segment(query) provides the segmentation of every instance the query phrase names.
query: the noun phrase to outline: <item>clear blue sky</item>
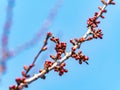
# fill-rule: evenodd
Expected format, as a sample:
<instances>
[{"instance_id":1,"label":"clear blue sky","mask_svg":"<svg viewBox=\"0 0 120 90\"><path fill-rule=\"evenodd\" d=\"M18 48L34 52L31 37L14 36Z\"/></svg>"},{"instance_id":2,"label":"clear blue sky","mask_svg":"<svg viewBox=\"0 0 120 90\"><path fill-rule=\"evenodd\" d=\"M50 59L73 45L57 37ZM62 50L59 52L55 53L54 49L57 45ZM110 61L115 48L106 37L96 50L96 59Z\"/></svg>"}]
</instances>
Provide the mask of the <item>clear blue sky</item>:
<instances>
[{"instance_id":1,"label":"clear blue sky","mask_svg":"<svg viewBox=\"0 0 120 90\"><path fill-rule=\"evenodd\" d=\"M101 21L100 27L103 31L104 35L103 40L95 40L88 42L84 43L81 48L84 54L89 56L89 62L90 66L85 64L79 65L77 61L70 59L67 61L67 65L66 68L70 71L66 74L65 74L61 77L59 77L57 73L50 72L47 76L46 80L42 80L40 79L36 81L29 85L29 88L24 90L27 90L63 90L74 90L72 89L79 90L120 90L120 36L120 32L119 28L120 24L120 2L119 0L115 0L116 4L115 6L108 6L107 10L109 11L105 14L105 19ZM36 33L38 32L44 21L48 15L49 12L54 5L57 0L16 0L14 9L13 14L13 23L10 34L9 39L9 47L10 49L14 49L16 47L33 38ZM70 50L70 46L69 41L70 39L82 36L86 31L87 30L86 25L86 21L88 17L92 17L95 11L98 11L97 7L99 6L97 5L102 5L100 1L101 0L93 0L87 1L83 0L63 0L62 6L61 7L58 11L58 13L56 17L49 30L47 30L52 32L57 36L61 38L61 41L66 41L68 44L68 51ZM23 65L28 65L31 63L41 46L44 38L46 36L43 36L37 44L29 49L28 49L14 57L14 58L9 59L7 63L7 69L6 74L3 75L2 80L0 83L0 90L8 90L8 86L15 84L15 78L21 76L21 72L23 69ZM4 23L6 19L6 11L7 1L9 0L0 0L0 37L1 39ZM40 56L36 66L31 72L31 75L34 71L36 74L38 69L43 67L43 62L44 64L45 59L49 59L48 53L53 53L53 50L48 51L50 52L45 52ZM50 45L53 47L52 43Z\"/></svg>"}]
</instances>

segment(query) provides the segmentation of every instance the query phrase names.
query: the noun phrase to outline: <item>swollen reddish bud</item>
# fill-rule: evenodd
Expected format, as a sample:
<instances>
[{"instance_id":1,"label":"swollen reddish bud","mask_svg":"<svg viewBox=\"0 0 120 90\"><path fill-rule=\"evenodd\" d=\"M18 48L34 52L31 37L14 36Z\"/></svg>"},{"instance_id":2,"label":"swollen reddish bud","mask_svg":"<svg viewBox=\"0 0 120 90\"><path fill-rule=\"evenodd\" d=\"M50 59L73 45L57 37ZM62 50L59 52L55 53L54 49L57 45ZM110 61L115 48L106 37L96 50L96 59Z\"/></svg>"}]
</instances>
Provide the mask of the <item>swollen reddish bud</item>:
<instances>
[{"instance_id":1,"label":"swollen reddish bud","mask_svg":"<svg viewBox=\"0 0 120 90\"><path fill-rule=\"evenodd\" d=\"M18 84L22 83L21 82L21 78L16 78L17 85Z\"/></svg>"},{"instance_id":2,"label":"swollen reddish bud","mask_svg":"<svg viewBox=\"0 0 120 90\"><path fill-rule=\"evenodd\" d=\"M82 61L80 59L79 64L82 64Z\"/></svg>"},{"instance_id":3,"label":"swollen reddish bud","mask_svg":"<svg viewBox=\"0 0 120 90\"><path fill-rule=\"evenodd\" d=\"M107 4L110 4L115 5L115 1L114 3L113 0L109 0L111 1Z\"/></svg>"},{"instance_id":4,"label":"swollen reddish bud","mask_svg":"<svg viewBox=\"0 0 120 90\"><path fill-rule=\"evenodd\" d=\"M22 76L26 77L26 75L25 71L22 71Z\"/></svg>"},{"instance_id":5,"label":"swollen reddish bud","mask_svg":"<svg viewBox=\"0 0 120 90\"><path fill-rule=\"evenodd\" d=\"M34 65L34 64L32 64L28 66L30 67L28 68L32 68Z\"/></svg>"},{"instance_id":6,"label":"swollen reddish bud","mask_svg":"<svg viewBox=\"0 0 120 90\"><path fill-rule=\"evenodd\" d=\"M101 21L96 21L96 24L99 24L100 22Z\"/></svg>"},{"instance_id":7,"label":"swollen reddish bud","mask_svg":"<svg viewBox=\"0 0 120 90\"><path fill-rule=\"evenodd\" d=\"M78 51L78 55L80 55L82 52L83 51Z\"/></svg>"},{"instance_id":8,"label":"swollen reddish bud","mask_svg":"<svg viewBox=\"0 0 120 90\"><path fill-rule=\"evenodd\" d=\"M101 40L103 38L101 34L97 36L100 38Z\"/></svg>"},{"instance_id":9,"label":"swollen reddish bud","mask_svg":"<svg viewBox=\"0 0 120 90\"><path fill-rule=\"evenodd\" d=\"M89 41L93 39L93 38L94 37L90 37L86 39Z\"/></svg>"},{"instance_id":10,"label":"swollen reddish bud","mask_svg":"<svg viewBox=\"0 0 120 90\"><path fill-rule=\"evenodd\" d=\"M63 69L65 70L63 71L67 73L69 71L67 69Z\"/></svg>"},{"instance_id":11,"label":"swollen reddish bud","mask_svg":"<svg viewBox=\"0 0 120 90\"><path fill-rule=\"evenodd\" d=\"M60 56L61 56L62 52L57 52L57 55Z\"/></svg>"},{"instance_id":12,"label":"swollen reddish bud","mask_svg":"<svg viewBox=\"0 0 120 90\"><path fill-rule=\"evenodd\" d=\"M16 78L16 81L21 81L21 79L20 78Z\"/></svg>"},{"instance_id":13,"label":"swollen reddish bud","mask_svg":"<svg viewBox=\"0 0 120 90\"><path fill-rule=\"evenodd\" d=\"M25 69L23 70L28 70L28 66L25 65L23 68Z\"/></svg>"},{"instance_id":14,"label":"swollen reddish bud","mask_svg":"<svg viewBox=\"0 0 120 90\"><path fill-rule=\"evenodd\" d=\"M84 59L87 60L90 58L86 56L85 55Z\"/></svg>"},{"instance_id":15,"label":"swollen reddish bud","mask_svg":"<svg viewBox=\"0 0 120 90\"><path fill-rule=\"evenodd\" d=\"M56 58L56 56L52 55L50 55L50 59L51 57L54 61Z\"/></svg>"},{"instance_id":16,"label":"swollen reddish bud","mask_svg":"<svg viewBox=\"0 0 120 90\"><path fill-rule=\"evenodd\" d=\"M59 42L59 38L55 38L55 40L58 44Z\"/></svg>"},{"instance_id":17,"label":"swollen reddish bud","mask_svg":"<svg viewBox=\"0 0 120 90\"><path fill-rule=\"evenodd\" d=\"M103 19L105 18L103 15L99 16Z\"/></svg>"},{"instance_id":18,"label":"swollen reddish bud","mask_svg":"<svg viewBox=\"0 0 120 90\"><path fill-rule=\"evenodd\" d=\"M106 3L105 0L101 0L101 2L105 5L107 5L107 1Z\"/></svg>"},{"instance_id":19,"label":"swollen reddish bud","mask_svg":"<svg viewBox=\"0 0 120 90\"><path fill-rule=\"evenodd\" d=\"M74 46L75 44L74 40L70 40L70 44L71 42Z\"/></svg>"},{"instance_id":20,"label":"swollen reddish bud","mask_svg":"<svg viewBox=\"0 0 120 90\"><path fill-rule=\"evenodd\" d=\"M98 11L97 13L96 11L94 16L97 16L98 15Z\"/></svg>"},{"instance_id":21,"label":"swollen reddish bud","mask_svg":"<svg viewBox=\"0 0 120 90\"><path fill-rule=\"evenodd\" d=\"M100 6L97 7L99 8L97 9L102 10L102 7Z\"/></svg>"},{"instance_id":22,"label":"swollen reddish bud","mask_svg":"<svg viewBox=\"0 0 120 90\"><path fill-rule=\"evenodd\" d=\"M73 39L77 42L79 42L79 39L77 38Z\"/></svg>"},{"instance_id":23,"label":"swollen reddish bud","mask_svg":"<svg viewBox=\"0 0 120 90\"><path fill-rule=\"evenodd\" d=\"M64 74L61 72L60 71L59 76L62 76Z\"/></svg>"},{"instance_id":24,"label":"swollen reddish bud","mask_svg":"<svg viewBox=\"0 0 120 90\"><path fill-rule=\"evenodd\" d=\"M44 70L39 70L39 74L40 73Z\"/></svg>"},{"instance_id":25,"label":"swollen reddish bud","mask_svg":"<svg viewBox=\"0 0 120 90\"><path fill-rule=\"evenodd\" d=\"M102 10L102 13L106 13L108 11L106 10Z\"/></svg>"},{"instance_id":26,"label":"swollen reddish bud","mask_svg":"<svg viewBox=\"0 0 120 90\"><path fill-rule=\"evenodd\" d=\"M66 47L66 43L65 42L61 42L61 45L62 47Z\"/></svg>"},{"instance_id":27,"label":"swollen reddish bud","mask_svg":"<svg viewBox=\"0 0 120 90\"><path fill-rule=\"evenodd\" d=\"M45 45L42 49L43 51L47 50L47 47Z\"/></svg>"},{"instance_id":28,"label":"swollen reddish bud","mask_svg":"<svg viewBox=\"0 0 120 90\"><path fill-rule=\"evenodd\" d=\"M75 47L72 47L72 48L73 53L76 49Z\"/></svg>"},{"instance_id":29,"label":"swollen reddish bud","mask_svg":"<svg viewBox=\"0 0 120 90\"><path fill-rule=\"evenodd\" d=\"M56 41L54 37L51 37L50 40L54 42Z\"/></svg>"},{"instance_id":30,"label":"swollen reddish bud","mask_svg":"<svg viewBox=\"0 0 120 90\"><path fill-rule=\"evenodd\" d=\"M16 86L14 85L12 86L11 87L10 85L9 90L16 90Z\"/></svg>"},{"instance_id":31,"label":"swollen reddish bud","mask_svg":"<svg viewBox=\"0 0 120 90\"><path fill-rule=\"evenodd\" d=\"M52 35L51 31L50 33L49 31L47 34L48 37L51 37Z\"/></svg>"},{"instance_id":32,"label":"swollen reddish bud","mask_svg":"<svg viewBox=\"0 0 120 90\"><path fill-rule=\"evenodd\" d=\"M63 62L60 66L61 66L63 67L67 65L64 63Z\"/></svg>"},{"instance_id":33,"label":"swollen reddish bud","mask_svg":"<svg viewBox=\"0 0 120 90\"><path fill-rule=\"evenodd\" d=\"M111 2L110 4L115 5L115 2Z\"/></svg>"},{"instance_id":34,"label":"swollen reddish bud","mask_svg":"<svg viewBox=\"0 0 120 90\"><path fill-rule=\"evenodd\" d=\"M81 43L85 41L85 37L84 39L83 37L79 39L80 44Z\"/></svg>"}]
</instances>

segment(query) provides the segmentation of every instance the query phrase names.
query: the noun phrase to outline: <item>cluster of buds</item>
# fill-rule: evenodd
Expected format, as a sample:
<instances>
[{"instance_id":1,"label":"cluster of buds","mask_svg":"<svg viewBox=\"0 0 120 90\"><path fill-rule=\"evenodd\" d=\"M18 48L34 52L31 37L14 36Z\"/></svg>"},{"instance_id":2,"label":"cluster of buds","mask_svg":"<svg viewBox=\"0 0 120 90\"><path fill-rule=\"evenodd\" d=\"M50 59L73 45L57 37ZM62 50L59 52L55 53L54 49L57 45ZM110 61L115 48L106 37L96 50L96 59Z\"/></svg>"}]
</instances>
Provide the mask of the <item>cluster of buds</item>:
<instances>
[{"instance_id":1,"label":"cluster of buds","mask_svg":"<svg viewBox=\"0 0 120 90\"><path fill-rule=\"evenodd\" d=\"M47 69L53 65L53 64L54 63L48 60L46 60L44 64L44 68L47 72L49 70Z\"/></svg>"},{"instance_id":2,"label":"cluster of buds","mask_svg":"<svg viewBox=\"0 0 120 90\"><path fill-rule=\"evenodd\" d=\"M88 19L87 23L89 28L90 25L90 27L95 28L99 26L97 25L101 22L97 20L97 17L98 13L96 12L94 16L94 17Z\"/></svg>"},{"instance_id":3,"label":"cluster of buds","mask_svg":"<svg viewBox=\"0 0 120 90\"><path fill-rule=\"evenodd\" d=\"M59 38L55 38L55 37L50 34L50 36L52 36L50 39L50 40L56 44L54 50L55 48L56 54L57 55L50 55L50 58L55 61L55 62L60 60L62 57L62 56L60 55L65 54L66 50L66 46L67 46L66 42L60 42ZM64 69L65 63L61 63L61 64L55 67L54 66L54 71L58 72L61 77L64 73L65 72L67 72L67 69ZM46 70L47 74L49 72L48 68L49 68L55 63L48 60L46 60L44 64L44 69L39 71L40 73L44 70ZM40 78L45 79L45 75L44 75Z\"/></svg>"},{"instance_id":4,"label":"cluster of buds","mask_svg":"<svg viewBox=\"0 0 120 90\"><path fill-rule=\"evenodd\" d=\"M54 71L59 72L59 75L62 76L63 74L68 72L68 70L64 68L66 65L65 63L61 63L60 65L55 67L54 70Z\"/></svg>"},{"instance_id":5,"label":"cluster of buds","mask_svg":"<svg viewBox=\"0 0 120 90\"><path fill-rule=\"evenodd\" d=\"M92 31L92 36L87 37L86 40L87 41L89 41L93 39L93 38L96 39L100 38L101 40L103 37L103 35L101 29L95 30L94 28Z\"/></svg>"},{"instance_id":6,"label":"cluster of buds","mask_svg":"<svg viewBox=\"0 0 120 90\"><path fill-rule=\"evenodd\" d=\"M99 13L97 12L96 11L93 17L88 19L87 21L87 25L89 25L86 27L90 27L92 31L93 37L90 37L86 40L90 40L94 38L98 38L102 39L102 37L103 35L101 30L100 29L96 30L95 28L99 26L97 25L101 22L98 20L97 20L100 16L103 20L104 18L103 13L106 13L108 11L104 8L108 5L115 5L115 1L114 3L113 0L108 0L108 2L104 1L106 0L101 0L101 1L105 6L104 7L98 6L98 9L101 11Z\"/></svg>"},{"instance_id":7,"label":"cluster of buds","mask_svg":"<svg viewBox=\"0 0 120 90\"><path fill-rule=\"evenodd\" d=\"M60 42L59 38L51 37L50 40L55 43L56 43L55 47L56 55L50 55L50 58L54 60L55 61L56 61L62 58L62 56L60 55L65 54L66 50L66 46L67 46L66 42ZM64 66L67 64L63 63L61 64L60 65L55 67L54 70L54 71L58 72L61 77L64 73L64 72L68 72L67 69L64 69Z\"/></svg>"},{"instance_id":8,"label":"cluster of buds","mask_svg":"<svg viewBox=\"0 0 120 90\"><path fill-rule=\"evenodd\" d=\"M93 17L88 19L87 22L88 27L91 26L89 27L94 28L98 27L98 24L101 22L97 20L99 16L100 17L103 19L104 19L103 13L106 13L108 11L104 9L106 8L104 7L98 6L98 9L101 11L99 13L97 12L96 11ZM107 3L105 0L101 0L101 1L105 6L110 5L110 4L115 5L115 1L114 3L113 0L109 0Z\"/></svg>"},{"instance_id":9,"label":"cluster of buds","mask_svg":"<svg viewBox=\"0 0 120 90\"><path fill-rule=\"evenodd\" d=\"M81 46L77 44L79 44L85 42L87 40L83 37L82 36L79 40L78 38L72 39L71 38L70 43L72 43L73 47L71 48L72 52L75 52L77 48L78 50L80 47ZM75 45L77 45L77 46L76 48Z\"/></svg>"},{"instance_id":10,"label":"cluster of buds","mask_svg":"<svg viewBox=\"0 0 120 90\"><path fill-rule=\"evenodd\" d=\"M104 1L106 0L101 0L101 2L105 5L106 5L110 4L115 5L115 1L114 3L113 0L109 0L109 2Z\"/></svg>"},{"instance_id":11,"label":"cluster of buds","mask_svg":"<svg viewBox=\"0 0 120 90\"><path fill-rule=\"evenodd\" d=\"M9 87L9 90L22 90L24 88L19 86L21 83L25 83L25 80L26 78L23 77L23 78L16 78L15 82L16 81L17 85L14 85ZM26 89L29 86L27 84L25 85ZM19 86L19 87L18 86Z\"/></svg>"},{"instance_id":12,"label":"cluster of buds","mask_svg":"<svg viewBox=\"0 0 120 90\"><path fill-rule=\"evenodd\" d=\"M81 48L80 47L79 43L83 43L83 42L87 41L87 39L83 37L79 38L81 39L76 38L72 40L69 41L73 44L73 47L71 48L72 52L71 57L75 59L75 60L79 60L79 64L83 64L81 63L84 62L87 64L89 63L87 62L89 58L82 53L82 51L78 51L77 55L76 52L75 52L77 48ZM74 46L77 45L77 47Z\"/></svg>"},{"instance_id":13,"label":"cluster of buds","mask_svg":"<svg viewBox=\"0 0 120 90\"><path fill-rule=\"evenodd\" d=\"M25 80L25 79L30 77L30 75L28 75L29 70L35 65L33 64L32 64L28 66L25 65L23 68L24 68L24 71L22 71L22 76L24 77L20 78L16 78L16 80L15 80L17 84L17 86L15 85L10 86L9 89L10 90L22 90L23 87L20 87L20 85L21 83L26 83L24 82ZM27 83L24 87L28 88L26 87L28 87Z\"/></svg>"},{"instance_id":14,"label":"cluster of buds","mask_svg":"<svg viewBox=\"0 0 120 90\"><path fill-rule=\"evenodd\" d=\"M76 38L75 39L71 39L70 42L71 44L72 42L73 46L77 45L79 43L85 42L86 39L82 37L80 39Z\"/></svg>"},{"instance_id":15,"label":"cluster of buds","mask_svg":"<svg viewBox=\"0 0 120 90\"><path fill-rule=\"evenodd\" d=\"M102 33L101 29L97 29L99 30L93 30L93 38L97 38L95 39L99 38L102 39L103 34Z\"/></svg>"},{"instance_id":16,"label":"cluster of buds","mask_svg":"<svg viewBox=\"0 0 120 90\"><path fill-rule=\"evenodd\" d=\"M45 69L41 70L38 72L40 73L44 70L48 73L49 72L48 68L52 66L54 63L48 60L46 60L44 64L44 68ZM47 77L44 75L40 77L42 78L40 79L45 79Z\"/></svg>"},{"instance_id":17,"label":"cluster of buds","mask_svg":"<svg viewBox=\"0 0 120 90\"><path fill-rule=\"evenodd\" d=\"M83 64L81 63L84 62L87 64L89 63L87 62L89 58L82 53L82 51L80 51L76 54L75 52L72 52L71 57L75 59L75 60L79 60L79 64Z\"/></svg>"},{"instance_id":18,"label":"cluster of buds","mask_svg":"<svg viewBox=\"0 0 120 90\"><path fill-rule=\"evenodd\" d=\"M56 60L61 59L61 55L64 53L65 53L67 43L66 45L66 42L60 42L59 38L51 37L51 39L50 40L56 43L55 50L57 54L54 56L55 55L50 55L50 58L54 60Z\"/></svg>"}]
</instances>

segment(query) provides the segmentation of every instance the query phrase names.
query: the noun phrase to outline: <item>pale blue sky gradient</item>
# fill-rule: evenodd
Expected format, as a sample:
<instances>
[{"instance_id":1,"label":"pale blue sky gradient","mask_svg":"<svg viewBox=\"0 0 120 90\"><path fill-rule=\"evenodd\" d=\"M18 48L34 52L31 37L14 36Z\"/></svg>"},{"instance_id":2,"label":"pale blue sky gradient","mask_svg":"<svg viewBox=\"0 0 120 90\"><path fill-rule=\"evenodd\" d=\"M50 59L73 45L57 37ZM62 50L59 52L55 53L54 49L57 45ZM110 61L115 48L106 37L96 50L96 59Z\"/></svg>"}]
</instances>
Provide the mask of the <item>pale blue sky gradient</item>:
<instances>
[{"instance_id":1,"label":"pale blue sky gradient","mask_svg":"<svg viewBox=\"0 0 120 90\"><path fill-rule=\"evenodd\" d=\"M116 4L115 6L108 6L107 10L109 11L105 14L105 19L100 21L102 23L98 26L103 30L104 35L103 40L99 39L83 43L81 49L82 49L84 54L88 56L89 56L89 65L84 64L80 65L79 65L77 61L70 59L67 61L67 65L66 68L70 71L66 74L65 74L61 77L58 76L58 73L53 73L53 71L48 74L46 80L43 80L39 79L31 84L30 84L28 89L24 89L27 90L82 90L120 90L120 32L119 28L120 24L120 2L119 0L115 0ZM42 25L44 21L48 15L49 12L54 5L57 0L16 0L13 15L13 23L10 34L9 39L9 49L13 49L18 46L31 39L38 31ZM100 1L101 0L92 0L88 1L84 0L63 0L62 6L59 10L55 20L54 21L52 25L48 31L49 31L53 32L55 36L61 37L61 41L65 41L68 43L68 47L67 51L69 51L71 46L69 42L70 39L82 36L86 31L87 30L86 25L86 21L88 18L93 16L95 11L98 11L97 7L99 6L97 5L102 5ZM15 84L15 78L21 76L21 72L23 69L23 65L29 65L32 61L42 45L44 37L46 36L43 36L37 44L31 48L26 50L13 58L9 59L7 63L7 69L6 74L3 75L2 80L0 83L0 90L8 90L8 86ZM0 0L0 39L1 37L4 24L6 17L6 12L7 0ZM38 62L37 63L37 67L31 71L31 73L36 72L37 74L39 68L43 68L44 59L49 59L49 56L46 56L50 53L53 53L53 49L48 52L44 52L41 57L40 55ZM50 46L53 47L53 46L50 42Z\"/></svg>"}]
</instances>

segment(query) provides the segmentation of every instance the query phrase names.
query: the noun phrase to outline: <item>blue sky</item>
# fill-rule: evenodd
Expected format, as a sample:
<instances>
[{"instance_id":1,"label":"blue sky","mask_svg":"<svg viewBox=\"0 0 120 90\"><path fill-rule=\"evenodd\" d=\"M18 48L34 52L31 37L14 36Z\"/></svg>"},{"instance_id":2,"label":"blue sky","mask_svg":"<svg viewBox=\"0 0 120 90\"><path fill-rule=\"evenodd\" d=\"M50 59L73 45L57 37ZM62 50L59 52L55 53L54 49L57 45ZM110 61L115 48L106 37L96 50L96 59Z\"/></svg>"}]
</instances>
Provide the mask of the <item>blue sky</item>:
<instances>
[{"instance_id":1,"label":"blue sky","mask_svg":"<svg viewBox=\"0 0 120 90\"><path fill-rule=\"evenodd\" d=\"M82 44L81 49L85 55L89 56L89 65L84 64L80 65L79 65L77 61L70 59L66 62L67 64L66 68L70 71L69 72L61 77L59 77L57 73L51 72L48 74L46 80L42 80L40 79L36 81L29 85L29 88L24 90L39 90L37 89L44 90L62 90L60 89L67 90L74 90L72 89L81 90L120 90L120 70L119 72L120 66L120 50L119 46L120 46L119 36L120 32L119 28L120 22L119 24L120 18L120 2L119 0L115 0L116 4L115 6L108 6L107 8L108 12L105 15L105 19L101 20L101 24L98 26L103 30L104 36L102 40L95 40ZM16 0L15 2L15 6L13 10L13 23L11 29L11 31L9 37L9 46L10 50L11 50L28 41L32 39L40 29L48 15L52 7L53 7L57 0ZM54 21L53 22L48 31L49 31L53 32L55 36L61 37L61 41L66 41L68 44L68 48L67 50L69 51L71 46L69 42L70 39L82 36L86 31L87 30L86 25L86 21L88 18L93 16L95 11L98 11L97 7L99 6L97 5L102 5L100 1L101 0L90 0L90 2L82 0L63 0L61 7L59 9ZM25 50L21 53L12 58L7 61L6 66L7 64L7 69L6 73L2 76L2 80L0 83L0 90L8 90L8 86L15 84L15 78L21 76L21 72L23 69L23 65L29 65L32 61L42 45L45 35L44 33L38 43L30 48ZM0 0L0 39L1 39L3 28L6 18L6 13L7 1L9 0ZM34 71L36 74L38 69L43 67L43 64L46 59L49 59L49 54L55 52L52 50L47 51L49 52L44 52L39 58L37 62L36 67L31 71L31 75ZM54 45L50 43L49 47L53 47Z\"/></svg>"}]
</instances>

